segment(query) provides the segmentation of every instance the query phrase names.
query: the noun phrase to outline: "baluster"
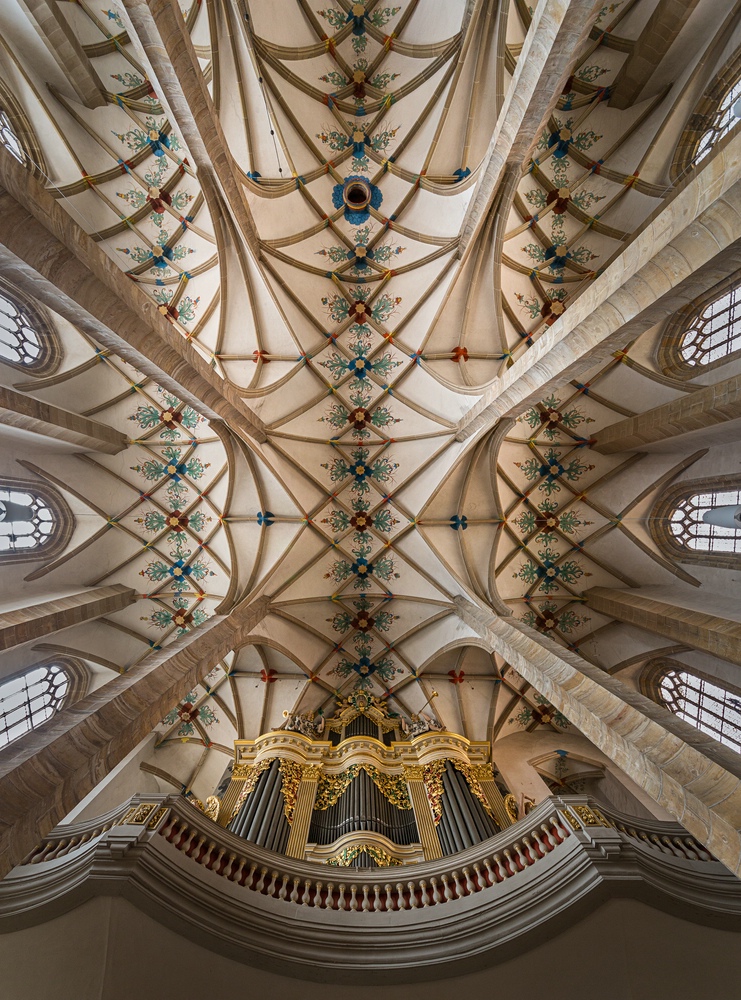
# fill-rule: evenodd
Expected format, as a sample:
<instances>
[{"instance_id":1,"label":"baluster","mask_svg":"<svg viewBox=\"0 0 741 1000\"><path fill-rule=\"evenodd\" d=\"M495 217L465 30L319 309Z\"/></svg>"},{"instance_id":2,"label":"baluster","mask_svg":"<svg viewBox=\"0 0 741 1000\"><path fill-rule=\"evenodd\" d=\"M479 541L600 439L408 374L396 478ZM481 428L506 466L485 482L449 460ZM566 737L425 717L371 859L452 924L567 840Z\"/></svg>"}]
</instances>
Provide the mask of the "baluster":
<instances>
[{"instance_id":1,"label":"baluster","mask_svg":"<svg viewBox=\"0 0 741 1000\"><path fill-rule=\"evenodd\" d=\"M350 889L350 911L358 911L359 907L357 897L357 884L351 884Z\"/></svg>"},{"instance_id":2,"label":"baluster","mask_svg":"<svg viewBox=\"0 0 741 1000\"><path fill-rule=\"evenodd\" d=\"M488 886L494 886L498 880L494 869L489 858L488 857L484 859L483 863L486 869L486 875Z\"/></svg>"},{"instance_id":3,"label":"baluster","mask_svg":"<svg viewBox=\"0 0 741 1000\"><path fill-rule=\"evenodd\" d=\"M518 866L519 870L524 870L528 865L528 861L522 852L520 842L518 841L513 844L513 850L515 855L515 859Z\"/></svg>"},{"instance_id":4,"label":"baluster","mask_svg":"<svg viewBox=\"0 0 741 1000\"><path fill-rule=\"evenodd\" d=\"M463 867L463 874L465 877L466 883L467 894L472 894L477 891L477 887L471 878L470 871L469 867Z\"/></svg>"},{"instance_id":5,"label":"baluster","mask_svg":"<svg viewBox=\"0 0 741 1000\"><path fill-rule=\"evenodd\" d=\"M256 863L252 862L248 872L244 874L242 880L240 884L251 890L256 869Z\"/></svg>"},{"instance_id":6,"label":"baluster","mask_svg":"<svg viewBox=\"0 0 741 1000\"><path fill-rule=\"evenodd\" d=\"M667 835L663 835L661 838L662 843L666 845L674 856L682 858L686 858L687 856L681 848L678 850L674 842Z\"/></svg>"},{"instance_id":7,"label":"baluster","mask_svg":"<svg viewBox=\"0 0 741 1000\"><path fill-rule=\"evenodd\" d=\"M310 896L311 884L310 880L304 880L304 889L302 897L302 906L310 907L311 901Z\"/></svg>"},{"instance_id":8,"label":"baluster","mask_svg":"<svg viewBox=\"0 0 741 1000\"><path fill-rule=\"evenodd\" d=\"M226 852L226 847L221 847L218 852L217 856L215 860L211 866L212 870L219 874L221 873L221 863L223 856Z\"/></svg>"},{"instance_id":9,"label":"baluster","mask_svg":"<svg viewBox=\"0 0 741 1000\"><path fill-rule=\"evenodd\" d=\"M490 884L486 876L482 871L480 863L476 862L473 866L476 874L476 881L480 889L488 888Z\"/></svg>"},{"instance_id":10,"label":"baluster","mask_svg":"<svg viewBox=\"0 0 741 1000\"><path fill-rule=\"evenodd\" d=\"M294 876L292 876L292 890L290 896L290 901L295 904L297 904L299 899L299 891L298 893L299 880Z\"/></svg>"},{"instance_id":11,"label":"baluster","mask_svg":"<svg viewBox=\"0 0 741 1000\"><path fill-rule=\"evenodd\" d=\"M549 852L555 848L557 844L561 843L563 838L561 838L558 832L558 828L554 823L554 827L550 830L545 823L541 825L540 829L543 835L543 842Z\"/></svg>"},{"instance_id":12,"label":"baluster","mask_svg":"<svg viewBox=\"0 0 741 1000\"><path fill-rule=\"evenodd\" d=\"M700 860L707 861L711 861L715 860L711 854L694 838L687 838L693 849L697 854Z\"/></svg>"},{"instance_id":13,"label":"baluster","mask_svg":"<svg viewBox=\"0 0 741 1000\"><path fill-rule=\"evenodd\" d=\"M229 880L237 884L241 883L241 880L246 860L244 857L240 857L238 866L237 866L236 870L233 869L231 874Z\"/></svg>"},{"instance_id":14,"label":"baluster","mask_svg":"<svg viewBox=\"0 0 741 1000\"><path fill-rule=\"evenodd\" d=\"M287 889L288 888L289 876L283 872L281 875L281 884L278 896L279 900L286 900L288 894Z\"/></svg>"},{"instance_id":15,"label":"baluster","mask_svg":"<svg viewBox=\"0 0 741 1000\"><path fill-rule=\"evenodd\" d=\"M438 886L439 883L437 877L432 877L430 881L432 886L432 901L433 905L443 902L443 896L441 896Z\"/></svg>"},{"instance_id":16,"label":"baluster","mask_svg":"<svg viewBox=\"0 0 741 1000\"><path fill-rule=\"evenodd\" d=\"M398 909L398 907L395 903L393 896L393 892L391 884L385 884L384 887L386 910L393 911Z\"/></svg>"},{"instance_id":17,"label":"baluster","mask_svg":"<svg viewBox=\"0 0 741 1000\"><path fill-rule=\"evenodd\" d=\"M381 911L384 909L383 902L381 896L381 892L380 885L374 884L373 889L374 898L373 907L374 911Z\"/></svg>"},{"instance_id":18,"label":"baluster","mask_svg":"<svg viewBox=\"0 0 741 1000\"><path fill-rule=\"evenodd\" d=\"M410 908L419 908L419 902L416 895L416 887L413 881L408 882L408 887L410 894Z\"/></svg>"},{"instance_id":19,"label":"baluster","mask_svg":"<svg viewBox=\"0 0 741 1000\"><path fill-rule=\"evenodd\" d=\"M536 830L532 830L530 835L529 842L532 850L537 858L543 858L546 852L546 850L543 845Z\"/></svg>"},{"instance_id":20,"label":"baluster","mask_svg":"<svg viewBox=\"0 0 741 1000\"><path fill-rule=\"evenodd\" d=\"M327 885L327 891L325 904L325 908L332 909L336 909L339 908L335 905L334 890L335 887L333 882L329 882Z\"/></svg>"},{"instance_id":21,"label":"baluster","mask_svg":"<svg viewBox=\"0 0 741 1000\"><path fill-rule=\"evenodd\" d=\"M275 898L275 892L278 875L278 871L272 871L270 881L267 886L266 891L266 895L271 898Z\"/></svg>"},{"instance_id":22,"label":"baluster","mask_svg":"<svg viewBox=\"0 0 741 1000\"><path fill-rule=\"evenodd\" d=\"M419 882L419 886L421 891L421 900L423 908L428 907L430 903L427 891L427 882L422 878Z\"/></svg>"},{"instance_id":23,"label":"baluster","mask_svg":"<svg viewBox=\"0 0 741 1000\"><path fill-rule=\"evenodd\" d=\"M501 855L497 853L498 854L493 855L494 873L497 882L502 882L508 877L508 873L504 865L503 866Z\"/></svg>"},{"instance_id":24,"label":"baluster","mask_svg":"<svg viewBox=\"0 0 741 1000\"><path fill-rule=\"evenodd\" d=\"M260 877L255 887L254 891L261 894L263 891L265 884L265 876L268 870L265 866L260 869Z\"/></svg>"},{"instance_id":25,"label":"baluster","mask_svg":"<svg viewBox=\"0 0 741 1000\"><path fill-rule=\"evenodd\" d=\"M186 836L183 846L180 849L188 856L190 856L190 851L193 845L193 843L197 835L197 830L186 827L186 833L190 831L190 837ZM203 842L203 836L200 841Z\"/></svg>"},{"instance_id":26,"label":"baluster","mask_svg":"<svg viewBox=\"0 0 741 1000\"><path fill-rule=\"evenodd\" d=\"M404 895L404 888L403 883L400 882L396 884L397 896L397 909L402 910L410 909L408 902Z\"/></svg>"},{"instance_id":27,"label":"baluster","mask_svg":"<svg viewBox=\"0 0 741 1000\"><path fill-rule=\"evenodd\" d=\"M460 874L457 870L453 870L451 874L454 881L455 891L456 897L459 898L463 897L467 894L461 880Z\"/></svg>"},{"instance_id":28,"label":"baluster","mask_svg":"<svg viewBox=\"0 0 741 1000\"><path fill-rule=\"evenodd\" d=\"M224 877L230 881L234 871L234 867L236 860L236 853L230 853L221 873L222 877Z\"/></svg>"},{"instance_id":29,"label":"baluster","mask_svg":"<svg viewBox=\"0 0 741 1000\"><path fill-rule=\"evenodd\" d=\"M346 889L346 885L343 883L339 883L339 888L338 909L343 910L347 910L348 908L346 899L345 895Z\"/></svg>"},{"instance_id":30,"label":"baluster","mask_svg":"<svg viewBox=\"0 0 741 1000\"><path fill-rule=\"evenodd\" d=\"M322 893L323 883L320 881L315 884L315 890L314 901L313 905L317 908L324 908L324 904L322 900Z\"/></svg>"},{"instance_id":31,"label":"baluster","mask_svg":"<svg viewBox=\"0 0 741 1000\"><path fill-rule=\"evenodd\" d=\"M54 860L58 855L62 848L66 845L67 841L66 840L58 841L51 853L47 857L45 860Z\"/></svg>"},{"instance_id":32,"label":"baluster","mask_svg":"<svg viewBox=\"0 0 741 1000\"><path fill-rule=\"evenodd\" d=\"M455 894L451 886L451 882L450 878L447 873L442 876L444 887L444 895L446 900L450 901L456 898Z\"/></svg>"},{"instance_id":33,"label":"baluster","mask_svg":"<svg viewBox=\"0 0 741 1000\"><path fill-rule=\"evenodd\" d=\"M369 887L366 883L362 887L363 892L362 909L363 911L367 912L371 910L371 907L369 899Z\"/></svg>"}]
</instances>

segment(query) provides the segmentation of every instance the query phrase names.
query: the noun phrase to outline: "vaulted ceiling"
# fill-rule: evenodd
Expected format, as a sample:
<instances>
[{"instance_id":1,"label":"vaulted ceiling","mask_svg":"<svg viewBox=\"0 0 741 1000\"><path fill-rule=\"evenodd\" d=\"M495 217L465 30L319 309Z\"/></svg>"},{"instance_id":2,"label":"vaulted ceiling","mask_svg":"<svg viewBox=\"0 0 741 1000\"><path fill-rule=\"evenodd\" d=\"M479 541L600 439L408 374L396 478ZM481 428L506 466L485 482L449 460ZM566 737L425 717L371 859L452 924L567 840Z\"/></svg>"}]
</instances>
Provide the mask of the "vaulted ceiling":
<instances>
[{"instance_id":1,"label":"vaulted ceiling","mask_svg":"<svg viewBox=\"0 0 741 1000\"><path fill-rule=\"evenodd\" d=\"M62 71L34 29L41 3L12 1L0 13L1 76L27 113L43 152L46 187L131 282L137 284L247 408L261 432L253 436L200 415L149 377L56 318L67 350L60 372L23 385L46 401L83 411L126 432L133 443L115 458L51 454L25 468L55 483L73 503L78 526L68 552L30 577L37 589L118 581L142 592L135 607L80 630L79 642L91 661L125 669L152 649L242 601L267 593L273 603L250 645L230 655L192 696L198 712L166 719L157 738L170 755L190 741L195 755L280 725L284 711L330 711L335 698L361 686L404 712L417 711L438 688L433 708L447 726L477 740L529 724L517 675L472 643L450 603L456 595L474 595L570 645L586 643L597 624L579 603L585 586L665 582L676 574L652 544L642 520L658 486L689 467L686 458L662 456L658 465L589 451L595 430L677 391L655 367L645 341L596 366L588 381L568 383L516 421L467 438L458 429L493 378L508 370L606 268L673 189L672 156L696 92L708 82L707 52L719 60L732 38L722 20L732 4L698 0L672 21L672 45L646 69L638 42L663 6L656 0L580 4L562 24L558 4L424 0L319 7L305 0L112 1L58 4L79 52ZM540 89L513 135L501 129L537 64ZM533 17L556 41L547 59L526 42ZM176 761L160 756L154 772L188 784ZM80 91L91 77L106 99L85 104Z\"/></svg>"}]
</instances>

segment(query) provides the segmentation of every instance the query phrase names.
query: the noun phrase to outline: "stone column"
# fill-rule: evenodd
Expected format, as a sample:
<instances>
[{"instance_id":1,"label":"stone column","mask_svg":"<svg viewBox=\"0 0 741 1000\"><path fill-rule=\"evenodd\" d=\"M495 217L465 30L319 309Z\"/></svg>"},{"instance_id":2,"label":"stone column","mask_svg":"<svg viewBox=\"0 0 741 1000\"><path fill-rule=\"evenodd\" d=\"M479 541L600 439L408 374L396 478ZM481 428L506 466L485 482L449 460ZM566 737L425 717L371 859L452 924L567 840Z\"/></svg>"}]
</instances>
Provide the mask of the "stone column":
<instances>
[{"instance_id":1,"label":"stone column","mask_svg":"<svg viewBox=\"0 0 741 1000\"><path fill-rule=\"evenodd\" d=\"M455 602L462 621L510 664L652 798L668 811L736 875L741 869L741 756L704 734L551 639L518 622L498 617L490 609L479 607L460 597Z\"/></svg>"},{"instance_id":2,"label":"stone column","mask_svg":"<svg viewBox=\"0 0 741 1000\"><path fill-rule=\"evenodd\" d=\"M303 767L302 779L300 783L294 808L290 833L286 848L286 856L295 858L304 859L319 778L321 774L321 767L310 765Z\"/></svg>"},{"instance_id":3,"label":"stone column","mask_svg":"<svg viewBox=\"0 0 741 1000\"><path fill-rule=\"evenodd\" d=\"M439 838L430 807L424 782L424 771L422 766L414 765L405 766L404 771L415 816L416 823L423 849L424 856L427 861L439 859L443 856Z\"/></svg>"},{"instance_id":4,"label":"stone column","mask_svg":"<svg viewBox=\"0 0 741 1000\"><path fill-rule=\"evenodd\" d=\"M132 604L135 598L133 589L116 584L65 596L0 613L0 650L5 650L90 620L119 611Z\"/></svg>"},{"instance_id":5,"label":"stone column","mask_svg":"<svg viewBox=\"0 0 741 1000\"><path fill-rule=\"evenodd\" d=\"M504 799L493 776L492 766L487 764L474 769L475 775L478 779L482 790L497 823L502 830L513 824L505 806Z\"/></svg>"},{"instance_id":6,"label":"stone column","mask_svg":"<svg viewBox=\"0 0 741 1000\"><path fill-rule=\"evenodd\" d=\"M249 634L269 610L269 601L262 597L246 607L236 609L228 616L217 616L142 660L127 671L17 740L0 755L0 878L27 855L42 838L192 690L231 650L244 644Z\"/></svg>"},{"instance_id":7,"label":"stone column","mask_svg":"<svg viewBox=\"0 0 741 1000\"><path fill-rule=\"evenodd\" d=\"M587 605L595 611L671 639L673 642L685 644L699 650L703 650L728 661L741 665L741 622L731 620L704 612L676 606L635 591L597 587L586 591L583 595L586 599Z\"/></svg>"},{"instance_id":8,"label":"stone column","mask_svg":"<svg viewBox=\"0 0 741 1000\"><path fill-rule=\"evenodd\" d=\"M604 454L643 449L647 445L665 442L686 433L712 427L732 419L741 418L741 375L736 375L646 411L638 415L617 422L598 433L595 450Z\"/></svg>"},{"instance_id":9,"label":"stone column","mask_svg":"<svg viewBox=\"0 0 741 1000\"><path fill-rule=\"evenodd\" d=\"M128 438L122 433L107 425L42 401L33 396L0 386L0 424L16 428L69 443L82 450L92 450L112 455L120 452L128 446Z\"/></svg>"}]
</instances>

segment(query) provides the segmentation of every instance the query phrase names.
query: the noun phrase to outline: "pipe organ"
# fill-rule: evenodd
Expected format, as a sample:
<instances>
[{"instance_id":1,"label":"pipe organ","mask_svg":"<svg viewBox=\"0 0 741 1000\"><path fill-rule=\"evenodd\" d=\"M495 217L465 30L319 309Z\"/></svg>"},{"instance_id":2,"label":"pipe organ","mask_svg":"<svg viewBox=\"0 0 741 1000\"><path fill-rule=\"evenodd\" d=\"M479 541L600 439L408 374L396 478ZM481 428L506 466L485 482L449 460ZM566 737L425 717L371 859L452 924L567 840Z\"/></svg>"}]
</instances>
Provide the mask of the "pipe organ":
<instances>
[{"instance_id":1,"label":"pipe organ","mask_svg":"<svg viewBox=\"0 0 741 1000\"><path fill-rule=\"evenodd\" d=\"M513 821L489 756L489 743L472 742L459 735L444 731L433 718L413 716L410 722L389 714L386 704L361 691L340 702L334 716L289 715L282 729L266 733L255 740L236 740L234 761L217 790L218 822L238 835L268 849L290 856L343 867L372 867L414 863L460 852L488 838Z\"/></svg>"}]
</instances>

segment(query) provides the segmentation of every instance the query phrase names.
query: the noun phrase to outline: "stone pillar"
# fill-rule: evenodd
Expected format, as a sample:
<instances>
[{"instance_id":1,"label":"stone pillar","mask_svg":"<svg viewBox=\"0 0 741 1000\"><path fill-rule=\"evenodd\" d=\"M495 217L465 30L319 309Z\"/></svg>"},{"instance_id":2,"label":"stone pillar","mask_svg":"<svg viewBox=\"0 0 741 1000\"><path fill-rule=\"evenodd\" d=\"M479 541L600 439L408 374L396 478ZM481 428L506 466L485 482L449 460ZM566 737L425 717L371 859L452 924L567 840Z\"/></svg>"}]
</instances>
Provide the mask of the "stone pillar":
<instances>
[{"instance_id":1,"label":"stone pillar","mask_svg":"<svg viewBox=\"0 0 741 1000\"><path fill-rule=\"evenodd\" d=\"M595 611L647 630L699 650L703 650L728 661L741 665L741 622L731 620L704 612L676 606L635 591L597 587L586 591L583 595L586 599L587 605Z\"/></svg>"},{"instance_id":2,"label":"stone pillar","mask_svg":"<svg viewBox=\"0 0 741 1000\"><path fill-rule=\"evenodd\" d=\"M0 386L0 424L16 428L69 443L82 450L92 450L112 455L120 452L128 446L128 438L124 434L105 424L44 402L33 396Z\"/></svg>"},{"instance_id":3,"label":"stone pillar","mask_svg":"<svg viewBox=\"0 0 741 1000\"><path fill-rule=\"evenodd\" d=\"M497 823L502 830L512 825L512 820L505 806L504 798L494 778L491 765L482 765L474 770L475 775L478 779L482 790Z\"/></svg>"},{"instance_id":4,"label":"stone pillar","mask_svg":"<svg viewBox=\"0 0 741 1000\"><path fill-rule=\"evenodd\" d=\"M119 611L132 604L135 598L133 589L116 584L97 588L0 613L0 650L5 650L90 620Z\"/></svg>"},{"instance_id":5,"label":"stone pillar","mask_svg":"<svg viewBox=\"0 0 741 1000\"><path fill-rule=\"evenodd\" d=\"M290 833L286 848L286 855L293 858L304 859L319 778L321 773L321 767L309 765L303 767L302 779L299 786L295 803Z\"/></svg>"},{"instance_id":6,"label":"stone pillar","mask_svg":"<svg viewBox=\"0 0 741 1000\"><path fill-rule=\"evenodd\" d=\"M439 859L443 856L439 838L430 807L424 782L424 771L422 766L412 765L404 767L404 772L407 782L418 831L423 849L424 856L427 861Z\"/></svg>"},{"instance_id":7,"label":"stone pillar","mask_svg":"<svg viewBox=\"0 0 741 1000\"><path fill-rule=\"evenodd\" d=\"M741 374L713 384L629 418L621 420L602 430L598 435L595 450L603 454L643 449L647 445L663 442L686 433L712 427L732 419L741 418Z\"/></svg>"},{"instance_id":8,"label":"stone pillar","mask_svg":"<svg viewBox=\"0 0 741 1000\"><path fill-rule=\"evenodd\" d=\"M741 872L741 757L584 659L525 625L501 617L460 597L455 602L463 622L476 634L485 639L491 651L499 653L529 683L570 720L590 740L735 874Z\"/></svg>"},{"instance_id":9,"label":"stone pillar","mask_svg":"<svg viewBox=\"0 0 741 1000\"><path fill-rule=\"evenodd\" d=\"M228 616L217 616L142 660L123 674L51 718L7 747L0 757L0 878L24 858L42 838L192 690L231 650L244 644L249 634L269 610L269 600L262 598L243 608L236 609Z\"/></svg>"}]
</instances>

